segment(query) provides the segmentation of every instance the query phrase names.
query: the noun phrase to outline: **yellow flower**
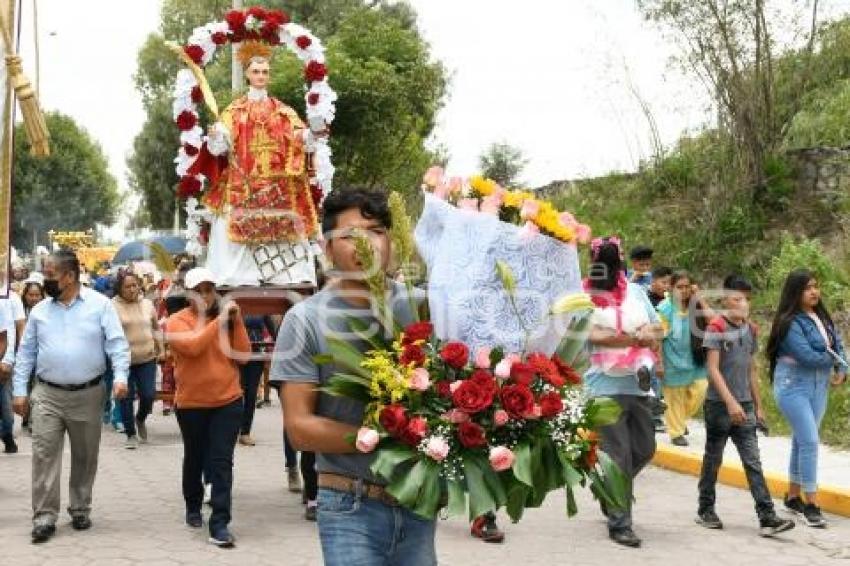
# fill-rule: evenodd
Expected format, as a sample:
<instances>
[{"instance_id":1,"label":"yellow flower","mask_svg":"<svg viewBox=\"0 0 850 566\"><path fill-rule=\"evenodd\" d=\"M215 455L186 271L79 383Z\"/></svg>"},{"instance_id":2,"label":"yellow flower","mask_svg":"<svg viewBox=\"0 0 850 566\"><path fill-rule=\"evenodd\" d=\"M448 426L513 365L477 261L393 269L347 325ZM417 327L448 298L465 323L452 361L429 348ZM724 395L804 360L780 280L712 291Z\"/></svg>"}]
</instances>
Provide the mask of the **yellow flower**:
<instances>
[{"instance_id":1,"label":"yellow flower","mask_svg":"<svg viewBox=\"0 0 850 566\"><path fill-rule=\"evenodd\" d=\"M496 184L495 182L480 175L477 175L470 178L469 182L472 189L482 196L489 196L495 189Z\"/></svg>"}]
</instances>

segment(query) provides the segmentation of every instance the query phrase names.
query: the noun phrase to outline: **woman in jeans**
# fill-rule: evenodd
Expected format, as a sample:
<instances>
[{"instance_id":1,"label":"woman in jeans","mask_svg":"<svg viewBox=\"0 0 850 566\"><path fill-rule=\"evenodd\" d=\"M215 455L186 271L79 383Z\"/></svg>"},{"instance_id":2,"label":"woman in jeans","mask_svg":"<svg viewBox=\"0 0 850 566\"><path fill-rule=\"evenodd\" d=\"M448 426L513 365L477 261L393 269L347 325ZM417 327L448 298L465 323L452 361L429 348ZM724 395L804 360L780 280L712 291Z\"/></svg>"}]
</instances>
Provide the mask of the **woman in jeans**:
<instances>
[{"instance_id":1,"label":"woman in jeans","mask_svg":"<svg viewBox=\"0 0 850 566\"><path fill-rule=\"evenodd\" d=\"M232 302L220 307L213 274L205 268L193 268L185 275L185 288L189 291L190 305L171 316L166 323L167 340L174 357L176 389L175 400L176 414L184 445L182 487L186 508L186 522L190 527L199 528L203 525L201 512L204 494L202 472L212 482L211 499L212 513L209 519L210 542L220 547L228 548L234 546L234 539L228 528L231 518L231 498L233 475L233 455L241 423L243 403L238 365L249 358L251 346L238 306Z\"/></svg>"},{"instance_id":2,"label":"woman in jeans","mask_svg":"<svg viewBox=\"0 0 850 566\"><path fill-rule=\"evenodd\" d=\"M25 317L28 319L32 308L45 298L45 294L42 286L38 281L28 280L23 283L21 294L22 301L24 308ZM22 427L29 432L31 432L31 425L29 418L31 410L23 418ZM31 394L35 380L35 371L33 370L27 387L28 396Z\"/></svg>"},{"instance_id":3,"label":"woman in jeans","mask_svg":"<svg viewBox=\"0 0 850 566\"><path fill-rule=\"evenodd\" d=\"M121 402L124 431L127 437L125 447L129 449L137 449L139 442L146 443L148 438L145 421L152 409L156 393L156 364L164 352L158 322L153 304L141 296L140 282L137 276L130 272L125 272L118 276L116 283L116 295L113 299L113 304L121 321L124 332L130 346L131 358L128 382L128 394ZM139 398L138 412L134 415L134 402L137 394Z\"/></svg>"},{"instance_id":4,"label":"woman in jeans","mask_svg":"<svg viewBox=\"0 0 850 566\"><path fill-rule=\"evenodd\" d=\"M819 426L826 410L829 385L838 386L845 382L848 368L842 340L821 298L817 280L808 270L797 270L790 273L784 285L779 305L773 323L767 349L776 402L792 429L792 448L789 467L790 488L785 498L785 506L789 511L802 516L809 527L825 528L826 523L817 504L817 464L819 444Z\"/></svg>"}]
</instances>

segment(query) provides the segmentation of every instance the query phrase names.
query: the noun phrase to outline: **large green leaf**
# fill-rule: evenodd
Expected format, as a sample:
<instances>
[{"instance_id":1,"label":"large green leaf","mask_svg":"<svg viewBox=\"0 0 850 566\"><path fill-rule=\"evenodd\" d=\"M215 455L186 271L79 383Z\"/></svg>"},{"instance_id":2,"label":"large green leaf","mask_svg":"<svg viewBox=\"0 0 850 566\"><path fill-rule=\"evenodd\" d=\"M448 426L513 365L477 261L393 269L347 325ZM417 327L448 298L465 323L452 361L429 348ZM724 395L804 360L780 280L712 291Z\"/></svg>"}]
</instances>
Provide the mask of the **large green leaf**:
<instances>
[{"instance_id":1,"label":"large green leaf","mask_svg":"<svg viewBox=\"0 0 850 566\"><path fill-rule=\"evenodd\" d=\"M378 326L377 332L367 323L362 319L347 315L346 319L350 329L358 337L369 344L374 350L386 350L389 346L382 336L382 328Z\"/></svg>"},{"instance_id":2,"label":"large green leaf","mask_svg":"<svg viewBox=\"0 0 850 566\"><path fill-rule=\"evenodd\" d=\"M390 482L386 489L388 493L397 499L400 504L407 508L412 510L416 507L420 492L426 480L429 470L424 459L420 459L416 463L407 473L397 475L394 481Z\"/></svg>"},{"instance_id":3,"label":"large green leaf","mask_svg":"<svg viewBox=\"0 0 850 566\"><path fill-rule=\"evenodd\" d=\"M584 352L589 334L591 317L593 311L587 311L575 315L570 324L564 337L556 349L556 352L563 361L572 367L578 367L580 360Z\"/></svg>"},{"instance_id":4,"label":"large green leaf","mask_svg":"<svg viewBox=\"0 0 850 566\"><path fill-rule=\"evenodd\" d=\"M328 336L326 337L329 353L334 357L334 363L363 377L370 378L370 373L360 365L364 358L363 354L346 341L334 337Z\"/></svg>"},{"instance_id":5,"label":"large green leaf","mask_svg":"<svg viewBox=\"0 0 850 566\"><path fill-rule=\"evenodd\" d=\"M497 503L484 478L484 470L480 460L475 458L466 457L463 462L467 488L469 496L469 516L471 520L484 514L491 511L495 511L498 507Z\"/></svg>"},{"instance_id":6,"label":"large green leaf","mask_svg":"<svg viewBox=\"0 0 850 566\"><path fill-rule=\"evenodd\" d=\"M383 478L388 481L392 480L399 465L412 459L418 454L409 447L395 444L383 448L379 447L376 452L376 456L370 467L371 471L376 475Z\"/></svg>"},{"instance_id":7,"label":"large green leaf","mask_svg":"<svg viewBox=\"0 0 850 566\"><path fill-rule=\"evenodd\" d=\"M570 517L574 516L578 511L577 505L575 499L574 489L569 485L565 487L566 497L566 508L567 516Z\"/></svg>"},{"instance_id":8,"label":"large green leaf","mask_svg":"<svg viewBox=\"0 0 850 566\"><path fill-rule=\"evenodd\" d=\"M631 480L606 453L599 451L598 455L599 461L596 469L589 474L591 481L591 490L598 499L605 502L609 509L627 509L631 502Z\"/></svg>"},{"instance_id":9,"label":"large green leaf","mask_svg":"<svg viewBox=\"0 0 850 566\"><path fill-rule=\"evenodd\" d=\"M559 458L561 465L561 470L563 475L564 483L567 488L572 488L581 483L583 477L581 473L575 469L567 456L564 452L559 452Z\"/></svg>"},{"instance_id":10,"label":"large green leaf","mask_svg":"<svg viewBox=\"0 0 850 566\"><path fill-rule=\"evenodd\" d=\"M368 404L372 399L369 387L354 381L342 379L337 380L335 375L328 384L319 388L320 391L333 396L357 400Z\"/></svg>"},{"instance_id":11,"label":"large green leaf","mask_svg":"<svg viewBox=\"0 0 850 566\"><path fill-rule=\"evenodd\" d=\"M613 399L606 397L598 397L590 400L591 406L589 409L589 420L592 427L597 428L614 424L618 421L622 411L621 405Z\"/></svg>"},{"instance_id":12,"label":"large green leaf","mask_svg":"<svg viewBox=\"0 0 850 566\"><path fill-rule=\"evenodd\" d=\"M526 501L532 489L522 482L514 480L508 490L507 497L506 511L513 522L518 522L523 515L526 505Z\"/></svg>"},{"instance_id":13,"label":"large green leaf","mask_svg":"<svg viewBox=\"0 0 850 566\"><path fill-rule=\"evenodd\" d=\"M530 445L526 442L520 442L514 449L515 458L512 467L513 472L516 479L530 487L534 486L534 480L532 472L531 451Z\"/></svg>"},{"instance_id":14,"label":"large green leaf","mask_svg":"<svg viewBox=\"0 0 850 566\"><path fill-rule=\"evenodd\" d=\"M415 513L426 519L434 519L440 506L442 492L440 488L440 467L432 460L426 458L419 461L425 468L425 475L419 493L416 505L413 509Z\"/></svg>"},{"instance_id":15,"label":"large green leaf","mask_svg":"<svg viewBox=\"0 0 850 566\"><path fill-rule=\"evenodd\" d=\"M446 484L448 499L447 511L450 516L460 515L463 514L467 507L466 496L463 486L459 481L449 480Z\"/></svg>"}]
</instances>

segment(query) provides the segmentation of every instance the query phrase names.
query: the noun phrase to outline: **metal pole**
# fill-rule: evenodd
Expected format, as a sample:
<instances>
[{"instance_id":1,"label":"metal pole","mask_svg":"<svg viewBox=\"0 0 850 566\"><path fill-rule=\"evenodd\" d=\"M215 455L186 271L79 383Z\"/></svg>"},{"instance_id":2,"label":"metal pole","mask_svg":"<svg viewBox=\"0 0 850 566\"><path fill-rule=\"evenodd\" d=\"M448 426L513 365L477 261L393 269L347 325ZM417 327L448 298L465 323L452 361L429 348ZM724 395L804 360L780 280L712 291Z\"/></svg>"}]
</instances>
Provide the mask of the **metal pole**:
<instances>
[{"instance_id":1,"label":"metal pole","mask_svg":"<svg viewBox=\"0 0 850 566\"><path fill-rule=\"evenodd\" d=\"M232 92L236 93L242 90L243 84L243 73L241 65L237 58L237 45L231 43L232 57L232 63L231 84ZM232 4L232 8L236 10L243 10L243 0L233 0Z\"/></svg>"}]
</instances>

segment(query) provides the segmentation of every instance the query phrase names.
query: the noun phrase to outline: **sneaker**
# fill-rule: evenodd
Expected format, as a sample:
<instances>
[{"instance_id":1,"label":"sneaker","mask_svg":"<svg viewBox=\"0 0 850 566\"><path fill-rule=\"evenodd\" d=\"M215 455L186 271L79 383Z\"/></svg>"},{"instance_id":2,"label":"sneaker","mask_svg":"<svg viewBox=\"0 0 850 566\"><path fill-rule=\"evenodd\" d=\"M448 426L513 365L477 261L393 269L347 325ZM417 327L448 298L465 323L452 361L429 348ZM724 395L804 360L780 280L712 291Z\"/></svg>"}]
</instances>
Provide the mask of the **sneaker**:
<instances>
[{"instance_id":1,"label":"sneaker","mask_svg":"<svg viewBox=\"0 0 850 566\"><path fill-rule=\"evenodd\" d=\"M114 432L123 434L125 432L124 429L123 424L117 423L113 423L112 425Z\"/></svg>"},{"instance_id":2,"label":"sneaker","mask_svg":"<svg viewBox=\"0 0 850 566\"><path fill-rule=\"evenodd\" d=\"M654 427L654 431L657 433L662 433L662 434L666 432L666 427L662 419L654 419L653 421Z\"/></svg>"},{"instance_id":3,"label":"sneaker","mask_svg":"<svg viewBox=\"0 0 850 566\"><path fill-rule=\"evenodd\" d=\"M235 539L226 527L221 527L211 534L209 540L210 543L215 545L220 548L233 548L235 545Z\"/></svg>"},{"instance_id":4,"label":"sneaker","mask_svg":"<svg viewBox=\"0 0 850 566\"><path fill-rule=\"evenodd\" d=\"M136 419L136 424L137 432L140 443L144 444L147 443L148 437L145 421Z\"/></svg>"},{"instance_id":5,"label":"sneaker","mask_svg":"<svg viewBox=\"0 0 850 566\"><path fill-rule=\"evenodd\" d=\"M288 491L295 493L300 493L302 489L301 479L299 471L297 467L293 466L287 468L287 473Z\"/></svg>"},{"instance_id":6,"label":"sneaker","mask_svg":"<svg viewBox=\"0 0 850 566\"><path fill-rule=\"evenodd\" d=\"M760 520L760 524L759 535L763 537L770 537L792 529L795 527L795 521L788 519L781 519L774 514L761 519Z\"/></svg>"},{"instance_id":7,"label":"sneaker","mask_svg":"<svg viewBox=\"0 0 850 566\"><path fill-rule=\"evenodd\" d=\"M713 509L709 509L704 511L699 512L695 522L699 525L709 529L716 529L718 530L723 528L722 522Z\"/></svg>"},{"instance_id":8,"label":"sneaker","mask_svg":"<svg viewBox=\"0 0 850 566\"><path fill-rule=\"evenodd\" d=\"M189 527L196 528L201 528L203 525L203 520L202 515L200 511L196 512L186 512L186 523Z\"/></svg>"},{"instance_id":9,"label":"sneaker","mask_svg":"<svg viewBox=\"0 0 850 566\"><path fill-rule=\"evenodd\" d=\"M806 503L804 507L803 514L804 520L807 526L814 528L827 528L827 523L822 514L821 510L817 505L810 503Z\"/></svg>"},{"instance_id":10,"label":"sneaker","mask_svg":"<svg viewBox=\"0 0 850 566\"><path fill-rule=\"evenodd\" d=\"M206 483L205 485L204 483L204 497L203 502L207 505L211 505L211 485L210 483Z\"/></svg>"},{"instance_id":11,"label":"sneaker","mask_svg":"<svg viewBox=\"0 0 850 566\"><path fill-rule=\"evenodd\" d=\"M640 390L646 392L650 390L651 386L651 375L649 369L643 365L637 372L637 377L638 383Z\"/></svg>"},{"instance_id":12,"label":"sneaker","mask_svg":"<svg viewBox=\"0 0 850 566\"><path fill-rule=\"evenodd\" d=\"M254 446L257 444L252 437L248 434L239 434L239 444L246 446Z\"/></svg>"},{"instance_id":13,"label":"sneaker","mask_svg":"<svg viewBox=\"0 0 850 566\"><path fill-rule=\"evenodd\" d=\"M619 529L613 529L609 530L609 538L618 544L632 548L637 548L641 546L642 542L640 538L639 539L630 527Z\"/></svg>"},{"instance_id":14,"label":"sneaker","mask_svg":"<svg viewBox=\"0 0 850 566\"><path fill-rule=\"evenodd\" d=\"M496 518L494 513L488 513L478 517L473 522L471 526L471 535L484 541L490 543L502 543L505 537L504 532L500 530L496 522Z\"/></svg>"},{"instance_id":15,"label":"sneaker","mask_svg":"<svg viewBox=\"0 0 850 566\"><path fill-rule=\"evenodd\" d=\"M2 440L4 444L4 453L13 454L18 452L18 447L15 441L13 436L11 435L4 436Z\"/></svg>"},{"instance_id":16,"label":"sneaker","mask_svg":"<svg viewBox=\"0 0 850 566\"><path fill-rule=\"evenodd\" d=\"M304 516L305 520L313 522L317 521L317 505L308 503L306 507Z\"/></svg>"},{"instance_id":17,"label":"sneaker","mask_svg":"<svg viewBox=\"0 0 850 566\"><path fill-rule=\"evenodd\" d=\"M672 439L671 442L673 445L681 447L685 447L689 446L689 443L687 439L683 436L679 436Z\"/></svg>"},{"instance_id":18,"label":"sneaker","mask_svg":"<svg viewBox=\"0 0 850 566\"><path fill-rule=\"evenodd\" d=\"M73 516L71 525L73 529L78 531L87 530L92 527L92 522L89 517L81 515Z\"/></svg>"},{"instance_id":19,"label":"sneaker","mask_svg":"<svg viewBox=\"0 0 850 566\"><path fill-rule=\"evenodd\" d=\"M786 494L783 500L785 510L791 514L796 515L803 516L805 507L805 505L800 496L790 497Z\"/></svg>"},{"instance_id":20,"label":"sneaker","mask_svg":"<svg viewBox=\"0 0 850 566\"><path fill-rule=\"evenodd\" d=\"M55 525L52 524L48 525L39 525L34 527L31 534L32 542L34 544L44 543L54 536L56 529Z\"/></svg>"},{"instance_id":21,"label":"sneaker","mask_svg":"<svg viewBox=\"0 0 850 566\"><path fill-rule=\"evenodd\" d=\"M138 448L139 444L138 438L135 436L131 436L127 438L124 444L125 449L134 450Z\"/></svg>"}]
</instances>

